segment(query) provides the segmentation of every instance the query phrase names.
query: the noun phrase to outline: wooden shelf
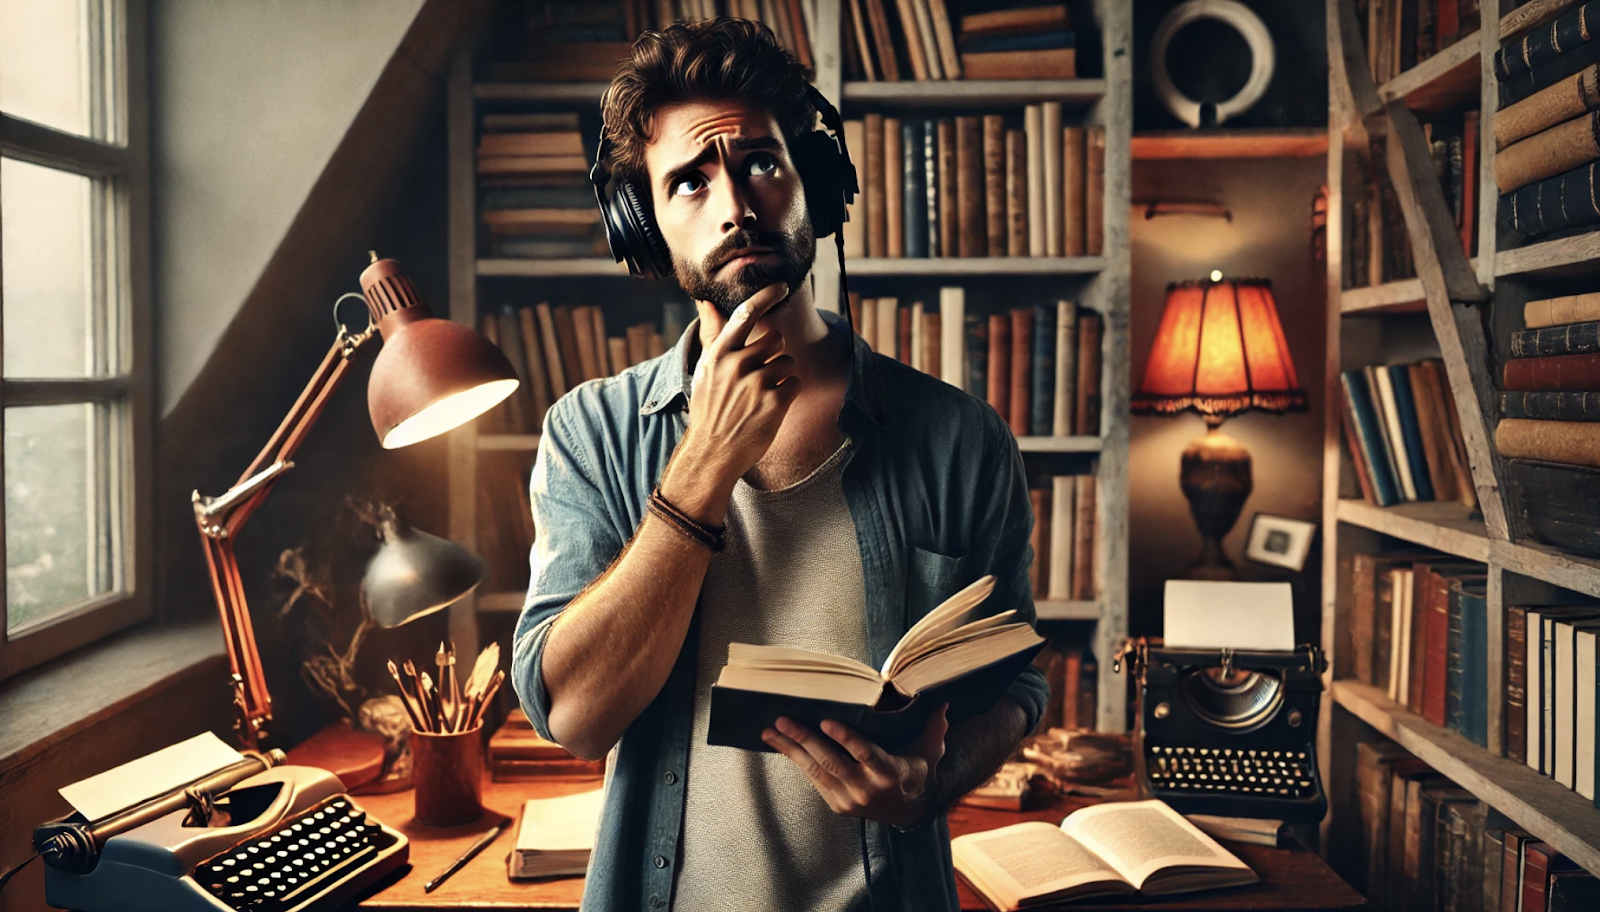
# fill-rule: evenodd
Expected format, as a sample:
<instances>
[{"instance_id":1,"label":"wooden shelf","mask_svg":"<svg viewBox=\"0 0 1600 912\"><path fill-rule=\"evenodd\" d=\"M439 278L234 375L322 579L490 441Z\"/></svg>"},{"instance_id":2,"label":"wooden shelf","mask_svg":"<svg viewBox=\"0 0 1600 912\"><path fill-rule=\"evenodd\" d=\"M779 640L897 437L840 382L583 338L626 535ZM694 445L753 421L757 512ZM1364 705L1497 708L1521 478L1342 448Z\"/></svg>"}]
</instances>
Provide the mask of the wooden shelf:
<instances>
[{"instance_id":1,"label":"wooden shelf","mask_svg":"<svg viewBox=\"0 0 1600 912\"><path fill-rule=\"evenodd\" d=\"M1239 129L1153 131L1134 135L1131 141L1133 160L1257 159L1314 157L1326 154L1329 145L1326 130L1318 128L1290 129L1261 130Z\"/></svg>"},{"instance_id":2,"label":"wooden shelf","mask_svg":"<svg viewBox=\"0 0 1600 912\"><path fill-rule=\"evenodd\" d=\"M1449 47L1380 86L1379 95L1384 101L1403 100L1408 108L1421 113L1439 112L1478 100L1480 77L1478 60L1480 43L1479 32L1474 32Z\"/></svg>"},{"instance_id":3,"label":"wooden shelf","mask_svg":"<svg viewBox=\"0 0 1600 912\"><path fill-rule=\"evenodd\" d=\"M1421 279L1413 278L1378 285L1349 289L1342 292L1340 298L1340 311L1347 315L1360 314L1411 313L1426 312L1426 306Z\"/></svg>"},{"instance_id":4,"label":"wooden shelf","mask_svg":"<svg viewBox=\"0 0 1600 912\"><path fill-rule=\"evenodd\" d=\"M852 276L903 276L1034 275L1063 275L1094 274L1106 269L1106 258L1098 256L1085 257L984 257L862 258L846 261L847 272Z\"/></svg>"},{"instance_id":5,"label":"wooden shelf","mask_svg":"<svg viewBox=\"0 0 1600 912\"><path fill-rule=\"evenodd\" d=\"M1100 608L1098 602L1091 600L1036 600L1035 605L1037 621L1063 621L1098 620L1100 616Z\"/></svg>"},{"instance_id":6,"label":"wooden shelf","mask_svg":"<svg viewBox=\"0 0 1600 912\"><path fill-rule=\"evenodd\" d=\"M1427 722L1386 697L1378 688L1342 679L1331 684L1334 702L1393 740L1423 761L1592 873L1600 874L1600 810L1576 793L1520 763L1494 755L1456 733Z\"/></svg>"},{"instance_id":7,"label":"wooden shelf","mask_svg":"<svg viewBox=\"0 0 1600 912\"><path fill-rule=\"evenodd\" d=\"M598 105L609 84L603 82L539 83L490 82L474 84L473 97L480 100L500 100L564 104L591 104Z\"/></svg>"},{"instance_id":8,"label":"wooden shelf","mask_svg":"<svg viewBox=\"0 0 1600 912\"><path fill-rule=\"evenodd\" d=\"M626 265L603 258L582 258L558 260L515 258L481 258L476 261L476 273L481 277L630 277Z\"/></svg>"},{"instance_id":9,"label":"wooden shelf","mask_svg":"<svg viewBox=\"0 0 1600 912\"><path fill-rule=\"evenodd\" d=\"M1546 545L1532 542L1511 542L1495 541L1492 550L1495 563L1508 571L1542 580L1558 586L1600 598L1600 561L1567 553Z\"/></svg>"},{"instance_id":10,"label":"wooden shelf","mask_svg":"<svg viewBox=\"0 0 1600 912\"><path fill-rule=\"evenodd\" d=\"M844 82L842 93L844 105L891 105L897 108L951 108L988 105L1022 105L1046 101L1086 104L1100 100L1106 94L1106 82L1101 79L1072 79L1068 80L962 80L879 82Z\"/></svg>"},{"instance_id":11,"label":"wooden shelf","mask_svg":"<svg viewBox=\"0 0 1600 912\"><path fill-rule=\"evenodd\" d=\"M1504 276L1539 272L1562 273L1592 272L1600 267L1600 230L1584 234L1536 243L1498 252L1495 261L1496 276Z\"/></svg>"},{"instance_id":12,"label":"wooden shelf","mask_svg":"<svg viewBox=\"0 0 1600 912\"><path fill-rule=\"evenodd\" d=\"M1020 436L1016 438L1020 451L1040 453L1083 453L1100 452L1103 447L1103 441L1101 437L1093 435L1080 435L1078 436Z\"/></svg>"},{"instance_id":13,"label":"wooden shelf","mask_svg":"<svg viewBox=\"0 0 1600 912\"><path fill-rule=\"evenodd\" d=\"M478 451L512 451L531 452L537 450L541 438L540 434L479 434L476 438Z\"/></svg>"},{"instance_id":14,"label":"wooden shelf","mask_svg":"<svg viewBox=\"0 0 1600 912\"><path fill-rule=\"evenodd\" d=\"M1465 506L1456 501L1412 502L1388 507L1378 507L1360 499L1340 499L1337 506L1337 518L1341 521L1470 560L1488 562L1491 548L1483 522L1470 517Z\"/></svg>"}]
</instances>

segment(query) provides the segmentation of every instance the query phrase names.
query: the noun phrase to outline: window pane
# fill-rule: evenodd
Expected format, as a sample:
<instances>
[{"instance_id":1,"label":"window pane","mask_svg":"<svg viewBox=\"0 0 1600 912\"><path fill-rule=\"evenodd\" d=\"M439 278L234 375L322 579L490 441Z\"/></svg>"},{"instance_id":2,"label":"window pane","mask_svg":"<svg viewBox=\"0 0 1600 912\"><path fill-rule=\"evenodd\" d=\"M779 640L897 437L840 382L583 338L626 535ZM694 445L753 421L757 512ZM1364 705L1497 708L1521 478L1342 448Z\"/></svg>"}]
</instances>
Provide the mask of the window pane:
<instances>
[{"instance_id":1,"label":"window pane","mask_svg":"<svg viewBox=\"0 0 1600 912\"><path fill-rule=\"evenodd\" d=\"M8 378L55 378L88 376L93 373L89 332L93 300L91 199L93 188L89 178L8 158L0 158L0 259L4 264L0 302L4 323L4 376Z\"/></svg>"},{"instance_id":2,"label":"window pane","mask_svg":"<svg viewBox=\"0 0 1600 912\"><path fill-rule=\"evenodd\" d=\"M103 463L111 461L95 458L118 449L109 445L103 426L110 409L89 404L6 408L4 438L7 609L7 633L112 589L114 535Z\"/></svg>"},{"instance_id":3,"label":"window pane","mask_svg":"<svg viewBox=\"0 0 1600 912\"><path fill-rule=\"evenodd\" d=\"M86 27L81 11L86 5L73 0L0 0L0 112L80 135L91 135Z\"/></svg>"}]
</instances>

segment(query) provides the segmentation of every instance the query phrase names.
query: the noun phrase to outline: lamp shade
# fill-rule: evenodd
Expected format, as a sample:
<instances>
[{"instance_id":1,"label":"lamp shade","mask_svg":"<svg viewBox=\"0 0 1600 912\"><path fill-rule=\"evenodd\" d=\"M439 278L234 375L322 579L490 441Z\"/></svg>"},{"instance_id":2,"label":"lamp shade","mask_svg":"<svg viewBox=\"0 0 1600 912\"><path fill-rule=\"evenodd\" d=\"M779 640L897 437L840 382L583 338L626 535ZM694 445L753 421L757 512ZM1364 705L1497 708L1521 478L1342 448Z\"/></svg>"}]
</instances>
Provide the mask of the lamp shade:
<instances>
[{"instance_id":1,"label":"lamp shade","mask_svg":"<svg viewBox=\"0 0 1600 912\"><path fill-rule=\"evenodd\" d=\"M453 542L413 528L390 512L384 517L378 529L382 545L368 564L362 583L362 596L376 624L381 627L395 627L448 606L472 591L486 577L487 567L482 558Z\"/></svg>"},{"instance_id":2,"label":"lamp shade","mask_svg":"<svg viewBox=\"0 0 1600 912\"><path fill-rule=\"evenodd\" d=\"M390 449L409 445L445 432L485 412L515 391L519 381L508 359L493 345L467 326L432 316L395 260L382 258L369 265L361 276L362 290L384 343L375 362L368 383L369 412L383 448Z\"/></svg>"},{"instance_id":3,"label":"lamp shade","mask_svg":"<svg viewBox=\"0 0 1600 912\"><path fill-rule=\"evenodd\" d=\"M1133 413L1175 414L1188 409L1218 420L1253 409L1275 412L1301 411L1307 407L1279 320L1270 281L1263 279L1209 279L1169 285L1163 314L1139 390L1131 401Z\"/></svg>"}]
</instances>

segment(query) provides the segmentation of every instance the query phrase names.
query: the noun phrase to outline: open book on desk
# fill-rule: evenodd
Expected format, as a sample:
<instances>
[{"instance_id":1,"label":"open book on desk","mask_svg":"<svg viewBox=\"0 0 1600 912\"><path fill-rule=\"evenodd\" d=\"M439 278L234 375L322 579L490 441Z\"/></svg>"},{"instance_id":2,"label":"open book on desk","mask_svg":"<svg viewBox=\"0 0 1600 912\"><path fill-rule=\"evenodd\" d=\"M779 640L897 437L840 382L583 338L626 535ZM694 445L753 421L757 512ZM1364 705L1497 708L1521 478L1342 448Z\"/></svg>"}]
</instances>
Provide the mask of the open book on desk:
<instances>
[{"instance_id":1,"label":"open book on desk","mask_svg":"<svg viewBox=\"0 0 1600 912\"><path fill-rule=\"evenodd\" d=\"M978 609L994 588L994 577L986 576L946 600L911 627L888 656L881 671L849 658L802 649L731 643L728 662L713 687L708 743L761 751L771 750L760 738L763 729L772 726L782 714L820 731L819 722L829 718L849 726L893 753L917 740L930 714L942 703L950 703L948 718L956 720L991 709L1045 644L1028 623L1018 620L1014 609L978 618Z\"/></svg>"},{"instance_id":2,"label":"open book on desk","mask_svg":"<svg viewBox=\"0 0 1600 912\"><path fill-rule=\"evenodd\" d=\"M1059 827L1038 820L962 836L951 841L954 868L994 909L1013 910L1104 895L1161 895L1255 883L1259 878L1247 865L1158 799L1101 804L1081 809L1068 816Z\"/></svg>"}]
</instances>

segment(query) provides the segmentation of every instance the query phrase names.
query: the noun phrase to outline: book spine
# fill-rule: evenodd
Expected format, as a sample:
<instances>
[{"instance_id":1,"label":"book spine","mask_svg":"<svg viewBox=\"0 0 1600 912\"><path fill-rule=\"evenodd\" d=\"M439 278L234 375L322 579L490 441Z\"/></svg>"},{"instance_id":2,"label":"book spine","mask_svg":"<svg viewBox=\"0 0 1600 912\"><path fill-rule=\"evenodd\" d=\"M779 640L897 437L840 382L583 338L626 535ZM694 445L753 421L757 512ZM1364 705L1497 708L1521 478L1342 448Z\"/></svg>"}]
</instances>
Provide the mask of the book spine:
<instances>
[{"instance_id":1,"label":"book spine","mask_svg":"<svg viewBox=\"0 0 1600 912\"><path fill-rule=\"evenodd\" d=\"M1382 421L1383 437L1386 443L1386 452L1399 483L1397 487L1402 498L1407 501L1414 501L1418 499L1411 472L1409 457L1405 450L1404 436L1399 420L1389 372L1384 366L1365 368L1369 388L1373 390L1373 404Z\"/></svg>"},{"instance_id":2,"label":"book spine","mask_svg":"<svg viewBox=\"0 0 1600 912\"><path fill-rule=\"evenodd\" d=\"M1086 127L1086 164L1085 219L1086 255L1099 256L1104 254L1105 223L1104 219L1106 136L1105 127L1100 125Z\"/></svg>"},{"instance_id":3,"label":"book spine","mask_svg":"<svg viewBox=\"0 0 1600 912\"><path fill-rule=\"evenodd\" d=\"M569 389L586 379L580 355L581 355L575 329L576 321L573 309L570 305L562 305L555 308L553 312L556 332L560 349L563 374Z\"/></svg>"},{"instance_id":4,"label":"book spine","mask_svg":"<svg viewBox=\"0 0 1600 912\"><path fill-rule=\"evenodd\" d=\"M1406 706L1417 715L1426 717L1424 706L1426 698L1429 667L1434 663L1428 647L1431 611L1428 596L1431 588L1428 584L1431 573L1426 565L1417 565L1402 578L1408 582L1404 592L1397 592L1397 597L1404 597L1410 607L1410 622L1405 637L1407 673Z\"/></svg>"},{"instance_id":5,"label":"book spine","mask_svg":"<svg viewBox=\"0 0 1600 912\"><path fill-rule=\"evenodd\" d=\"M1075 509L1075 484L1073 475L1052 476L1051 500L1052 528L1055 532L1050 541L1047 598L1051 600L1069 600L1072 596L1072 569L1075 535L1070 534L1074 527Z\"/></svg>"},{"instance_id":6,"label":"book spine","mask_svg":"<svg viewBox=\"0 0 1600 912\"><path fill-rule=\"evenodd\" d=\"M1030 535L1031 556L1029 573L1033 599L1044 599L1048 590L1048 578L1051 524L1050 489L1035 488L1028 491L1034 520Z\"/></svg>"},{"instance_id":7,"label":"book spine","mask_svg":"<svg viewBox=\"0 0 1600 912\"><path fill-rule=\"evenodd\" d=\"M1343 434L1362 496L1369 503L1377 504L1377 495L1373 487L1369 470L1362 454L1349 408L1341 408L1341 424Z\"/></svg>"},{"instance_id":8,"label":"book spine","mask_svg":"<svg viewBox=\"0 0 1600 912\"><path fill-rule=\"evenodd\" d=\"M1478 907L1479 912L1499 912L1501 905L1501 892L1503 876L1504 831L1499 829L1484 827L1480 849L1483 864L1480 888L1480 903Z\"/></svg>"},{"instance_id":9,"label":"book spine","mask_svg":"<svg viewBox=\"0 0 1600 912\"><path fill-rule=\"evenodd\" d=\"M1390 472L1384 452L1382 436L1372 404L1364 374L1356 370L1341 371L1341 384L1345 397L1345 406L1352 415L1358 445L1371 478L1378 506L1390 506L1399 499L1394 477Z\"/></svg>"},{"instance_id":10,"label":"book spine","mask_svg":"<svg viewBox=\"0 0 1600 912\"><path fill-rule=\"evenodd\" d=\"M865 144L865 172L861 180L865 198L867 223L866 240L867 256L874 258L886 257L888 248L888 220L886 211L887 201L885 188L884 129L884 119L881 114L869 113L864 116Z\"/></svg>"},{"instance_id":11,"label":"book spine","mask_svg":"<svg viewBox=\"0 0 1600 912\"><path fill-rule=\"evenodd\" d=\"M923 169L927 234L927 257L944 256L941 245L940 172L940 151L939 120L929 118L924 120L922 126Z\"/></svg>"},{"instance_id":12,"label":"book spine","mask_svg":"<svg viewBox=\"0 0 1600 912\"><path fill-rule=\"evenodd\" d=\"M1009 314L1011 326L1010 375L1008 423L1014 435L1021 437L1030 434L1032 415L1032 359L1034 324L1034 311L1029 307L1012 309Z\"/></svg>"},{"instance_id":13,"label":"book spine","mask_svg":"<svg viewBox=\"0 0 1600 912\"><path fill-rule=\"evenodd\" d=\"M982 138L985 196L986 256L996 257L1007 255L1008 234L1006 181L1007 163L1003 119L1002 115L985 115L982 119Z\"/></svg>"},{"instance_id":14,"label":"book spine","mask_svg":"<svg viewBox=\"0 0 1600 912\"><path fill-rule=\"evenodd\" d=\"M1397 702L1402 702L1399 686L1398 668L1400 655L1403 645L1395 636L1401 628L1398 616L1400 612L1395 590L1396 578L1392 568L1386 564L1378 564L1374 569L1374 677L1385 681L1385 692Z\"/></svg>"},{"instance_id":15,"label":"book spine","mask_svg":"<svg viewBox=\"0 0 1600 912\"><path fill-rule=\"evenodd\" d=\"M1511 338L1511 358L1523 358L1593 353L1600 350L1600 322L1593 321L1581 323L1514 331Z\"/></svg>"},{"instance_id":16,"label":"book spine","mask_svg":"<svg viewBox=\"0 0 1600 912\"><path fill-rule=\"evenodd\" d=\"M562 359L562 348L553 311L548 303L540 302L533 307L538 321L550 387L553 401L557 400L567 392L568 387L565 381L565 372Z\"/></svg>"},{"instance_id":17,"label":"book spine","mask_svg":"<svg viewBox=\"0 0 1600 912\"><path fill-rule=\"evenodd\" d=\"M942 118L937 124L938 162L938 193L939 229L941 256L954 257L960 255L962 222L958 209L958 169L956 123L950 118Z\"/></svg>"},{"instance_id":18,"label":"book spine","mask_svg":"<svg viewBox=\"0 0 1600 912\"><path fill-rule=\"evenodd\" d=\"M895 314L896 340L896 355L897 359L908 366L912 364L915 349L913 341L913 307L902 305L896 308Z\"/></svg>"},{"instance_id":19,"label":"book spine","mask_svg":"<svg viewBox=\"0 0 1600 912\"><path fill-rule=\"evenodd\" d=\"M1600 3L1587 3L1564 14L1546 27L1533 29L1521 38L1502 47L1495 55L1495 72L1502 77L1510 77L1529 72L1553 61L1590 40L1593 34L1590 22L1600 20Z\"/></svg>"},{"instance_id":20,"label":"book spine","mask_svg":"<svg viewBox=\"0 0 1600 912\"><path fill-rule=\"evenodd\" d=\"M965 371L963 379L966 391L974 397L987 399L988 357L989 346L988 333L988 321L983 315L965 314Z\"/></svg>"},{"instance_id":21,"label":"book spine","mask_svg":"<svg viewBox=\"0 0 1600 912\"><path fill-rule=\"evenodd\" d=\"M986 206L986 195L983 170L983 155L981 122L977 116L958 116L955 120L956 144L956 204L958 215L958 255L962 257L981 257L987 254L987 240L984 215Z\"/></svg>"},{"instance_id":22,"label":"book spine","mask_svg":"<svg viewBox=\"0 0 1600 912\"><path fill-rule=\"evenodd\" d=\"M1357 746L1357 795L1365 864L1365 893L1369 896L1381 895L1379 886L1386 881L1388 790L1388 763L1374 742L1359 742Z\"/></svg>"},{"instance_id":23,"label":"book spine","mask_svg":"<svg viewBox=\"0 0 1600 912\"><path fill-rule=\"evenodd\" d=\"M1503 149L1519 141L1577 117L1600 105L1600 67L1591 66L1535 93L1522 101L1502 108L1493 115L1492 128L1498 149Z\"/></svg>"},{"instance_id":24,"label":"book spine","mask_svg":"<svg viewBox=\"0 0 1600 912\"><path fill-rule=\"evenodd\" d=\"M1586 226L1600 221L1600 206L1593 201L1595 195L1596 163L1592 162L1578 168L1530 184L1502 197L1500 207L1501 229L1525 240L1560 230Z\"/></svg>"},{"instance_id":25,"label":"book spine","mask_svg":"<svg viewBox=\"0 0 1600 912\"><path fill-rule=\"evenodd\" d=\"M900 360L899 345L899 333L900 325L899 316L900 306L897 298L881 297L876 300L877 327L876 332L876 349L879 353L896 360Z\"/></svg>"},{"instance_id":26,"label":"book spine","mask_svg":"<svg viewBox=\"0 0 1600 912\"><path fill-rule=\"evenodd\" d=\"M863 340L874 353L880 353L880 348L877 342L877 299L864 297L861 301L861 321L857 324Z\"/></svg>"},{"instance_id":27,"label":"book spine","mask_svg":"<svg viewBox=\"0 0 1600 912\"><path fill-rule=\"evenodd\" d=\"M623 337L607 337L606 342L609 362L610 376L614 376L631 366L628 357L627 339Z\"/></svg>"},{"instance_id":28,"label":"book spine","mask_svg":"<svg viewBox=\"0 0 1600 912\"><path fill-rule=\"evenodd\" d=\"M874 56L878 63L884 80L890 82L901 82L901 73L888 22L888 17L883 0L861 0L864 4L875 52Z\"/></svg>"},{"instance_id":29,"label":"book spine","mask_svg":"<svg viewBox=\"0 0 1600 912\"><path fill-rule=\"evenodd\" d=\"M940 306L939 313L941 342L940 375L943 380L959 389L966 389L965 350L965 322L964 289L958 286L945 286L940 288Z\"/></svg>"},{"instance_id":30,"label":"book spine","mask_svg":"<svg viewBox=\"0 0 1600 912\"><path fill-rule=\"evenodd\" d=\"M1600 293L1582 294L1530 301L1524 305L1523 316L1525 327L1537 328L1600 320Z\"/></svg>"},{"instance_id":31,"label":"book spine","mask_svg":"<svg viewBox=\"0 0 1600 912\"><path fill-rule=\"evenodd\" d=\"M1054 407L1056 326L1054 305L1035 304L1033 308L1033 345L1031 365L1031 384L1030 435L1047 436L1051 435Z\"/></svg>"},{"instance_id":32,"label":"book spine","mask_svg":"<svg viewBox=\"0 0 1600 912\"><path fill-rule=\"evenodd\" d=\"M989 314L988 321L987 400L997 413L1009 422L1010 411L1009 398L1010 387L1011 321L1008 314Z\"/></svg>"},{"instance_id":33,"label":"book spine","mask_svg":"<svg viewBox=\"0 0 1600 912\"><path fill-rule=\"evenodd\" d=\"M1388 369L1399 421L1402 432L1405 436L1405 449L1410 466L1417 500L1430 501L1435 499L1422 439L1422 434L1410 380L1410 374L1406 365L1392 365Z\"/></svg>"},{"instance_id":34,"label":"book spine","mask_svg":"<svg viewBox=\"0 0 1600 912\"><path fill-rule=\"evenodd\" d=\"M1463 608L1460 589L1453 585L1447 595L1447 607L1445 657L1445 678L1443 716L1446 727L1468 737L1465 715L1464 689L1466 673L1464 667L1464 628Z\"/></svg>"},{"instance_id":35,"label":"book spine","mask_svg":"<svg viewBox=\"0 0 1600 912\"><path fill-rule=\"evenodd\" d=\"M1022 130L1008 130L1005 135L1006 151L1006 221L1007 231L1005 252L1007 256L1018 257L1027 255L1028 228L1027 217L1027 153L1026 136Z\"/></svg>"},{"instance_id":36,"label":"book spine","mask_svg":"<svg viewBox=\"0 0 1600 912\"><path fill-rule=\"evenodd\" d=\"M1069 126L1062 129L1062 176L1061 203L1063 223L1063 254L1070 257L1083 256L1087 249L1086 218L1086 132L1083 126Z\"/></svg>"},{"instance_id":37,"label":"book spine","mask_svg":"<svg viewBox=\"0 0 1600 912\"><path fill-rule=\"evenodd\" d=\"M923 316L922 347L922 358L923 370L933 376L940 376L942 361L941 317L938 313L925 312Z\"/></svg>"},{"instance_id":38,"label":"book spine","mask_svg":"<svg viewBox=\"0 0 1600 912\"><path fill-rule=\"evenodd\" d=\"M1600 421L1600 393L1568 391L1511 391L1500 393L1500 408L1502 417L1507 418L1564 421Z\"/></svg>"},{"instance_id":39,"label":"book spine","mask_svg":"<svg viewBox=\"0 0 1600 912\"><path fill-rule=\"evenodd\" d=\"M587 381L601 376L601 371L595 356L595 340L593 334L593 320L589 312L590 305L581 305L572 308L570 315L573 324L576 347L576 357L582 380Z\"/></svg>"},{"instance_id":40,"label":"book spine","mask_svg":"<svg viewBox=\"0 0 1600 912\"><path fill-rule=\"evenodd\" d=\"M588 312L591 322L591 336L595 351L595 361L597 368L596 377L602 377L609 376L611 372L608 368L609 357L607 337L604 321L603 310L598 306L590 305Z\"/></svg>"},{"instance_id":41,"label":"book spine","mask_svg":"<svg viewBox=\"0 0 1600 912\"><path fill-rule=\"evenodd\" d=\"M1352 671L1357 680L1368 685L1375 685L1374 664L1374 642L1376 613L1374 567L1372 555L1359 552L1351 556L1348 581L1351 603L1350 633L1352 652Z\"/></svg>"},{"instance_id":42,"label":"book spine","mask_svg":"<svg viewBox=\"0 0 1600 912\"><path fill-rule=\"evenodd\" d=\"M1074 497L1076 512L1074 524L1073 591L1073 598L1080 600L1091 600L1096 598L1096 584L1094 568L1094 556L1096 533L1096 478L1093 474L1076 476Z\"/></svg>"},{"instance_id":43,"label":"book spine","mask_svg":"<svg viewBox=\"0 0 1600 912\"><path fill-rule=\"evenodd\" d=\"M1520 910L1546 910L1546 896L1551 858L1556 853L1543 843L1531 843L1525 848L1523 864L1523 892Z\"/></svg>"},{"instance_id":44,"label":"book spine","mask_svg":"<svg viewBox=\"0 0 1600 912\"><path fill-rule=\"evenodd\" d=\"M1042 257L1046 255L1045 239L1043 138L1041 129L1042 123L1042 109L1040 105L1026 105L1024 112L1024 131L1027 149L1026 156L1027 169L1026 173L1028 240L1028 257Z\"/></svg>"},{"instance_id":45,"label":"book spine","mask_svg":"<svg viewBox=\"0 0 1600 912\"><path fill-rule=\"evenodd\" d=\"M1506 688L1504 696L1504 720L1505 756L1512 761L1526 763L1528 755L1527 742L1527 608L1520 606L1507 606L1505 610L1506 620L1505 649Z\"/></svg>"},{"instance_id":46,"label":"book spine","mask_svg":"<svg viewBox=\"0 0 1600 912\"><path fill-rule=\"evenodd\" d=\"M1076 79L1076 52L1074 48L1061 48L1005 51L982 53L960 53L959 60L966 79L977 80L1058 79Z\"/></svg>"},{"instance_id":47,"label":"book spine","mask_svg":"<svg viewBox=\"0 0 1600 912\"><path fill-rule=\"evenodd\" d=\"M909 316L909 350L904 359L917 371L929 371L924 359L925 343L923 332L925 309L923 302L917 301L911 305Z\"/></svg>"},{"instance_id":48,"label":"book spine","mask_svg":"<svg viewBox=\"0 0 1600 912\"><path fill-rule=\"evenodd\" d=\"M1495 431L1495 449L1506 459L1533 459L1572 465L1600 467L1600 425L1592 422L1573 422L1507 418L1498 422Z\"/></svg>"},{"instance_id":49,"label":"book spine","mask_svg":"<svg viewBox=\"0 0 1600 912\"><path fill-rule=\"evenodd\" d=\"M945 0L928 0L929 11L940 56L945 79L963 79L950 17Z\"/></svg>"},{"instance_id":50,"label":"book spine","mask_svg":"<svg viewBox=\"0 0 1600 912\"><path fill-rule=\"evenodd\" d=\"M913 0L894 0L898 16L899 31L905 40L908 60L915 80L924 81L934 78L930 74L920 32L918 28L913 9Z\"/></svg>"},{"instance_id":51,"label":"book spine","mask_svg":"<svg viewBox=\"0 0 1600 912\"><path fill-rule=\"evenodd\" d=\"M902 123L898 117L884 117L882 122L883 136L883 147L882 151L883 171L875 172L882 184L886 226L886 239L884 255L893 258L902 258L906 256L905 222L904 217L905 179L903 167L904 156Z\"/></svg>"},{"instance_id":52,"label":"book spine","mask_svg":"<svg viewBox=\"0 0 1600 912\"><path fill-rule=\"evenodd\" d=\"M1447 491L1454 493L1453 480L1448 477L1441 438L1441 424L1444 417L1436 413L1435 400L1429 388L1427 370L1420 364L1411 364L1403 368L1407 376L1424 465L1433 499L1440 500L1448 499Z\"/></svg>"},{"instance_id":53,"label":"book spine","mask_svg":"<svg viewBox=\"0 0 1600 912\"><path fill-rule=\"evenodd\" d=\"M1101 398L1101 356L1102 318L1098 313L1086 312L1079 316L1078 327L1077 372L1075 406L1075 433L1079 435L1098 436L1101 432L1100 402Z\"/></svg>"},{"instance_id":54,"label":"book spine","mask_svg":"<svg viewBox=\"0 0 1600 912\"><path fill-rule=\"evenodd\" d=\"M1572 170L1600 156L1600 111L1591 113L1549 128L1508 147L1496 154L1495 177L1500 194L1509 193L1535 182Z\"/></svg>"},{"instance_id":55,"label":"book spine","mask_svg":"<svg viewBox=\"0 0 1600 912\"><path fill-rule=\"evenodd\" d=\"M1075 412L1077 365L1077 318L1076 305L1070 301L1063 300L1056 303L1056 320L1055 369L1052 424L1051 433L1057 437L1075 434Z\"/></svg>"},{"instance_id":56,"label":"book spine","mask_svg":"<svg viewBox=\"0 0 1600 912\"><path fill-rule=\"evenodd\" d=\"M1041 106L1040 126L1043 143L1045 249L1048 256L1064 256L1063 229L1063 167L1064 163L1063 142L1062 107L1060 102L1044 102Z\"/></svg>"},{"instance_id":57,"label":"book spine","mask_svg":"<svg viewBox=\"0 0 1600 912\"><path fill-rule=\"evenodd\" d=\"M1426 578L1416 591L1426 599L1426 613L1422 647L1425 652L1423 666L1423 685L1421 715L1441 728L1447 726L1446 705L1448 690L1448 656L1450 599L1449 580L1430 568ZM1423 583L1427 586L1426 590L1419 588Z\"/></svg>"},{"instance_id":58,"label":"book spine","mask_svg":"<svg viewBox=\"0 0 1600 912\"><path fill-rule=\"evenodd\" d=\"M859 259L867 254L867 224L870 220L868 192L856 193L854 200L847 205L847 220L842 228L846 260ZM844 141L865 163L866 148L864 120L855 119L843 121ZM863 167L862 180L868 179L868 174Z\"/></svg>"},{"instance_id":59,"label":"book spine","mask_svg":"<svg viewBox=\"0 0 1600 912\"><path fill-rule=\"evenodd\" d=\"M906 120L901 124L903 181L902 195L904 235L903 255L907 257L924 258L929 256L927 193L923 133L923 122L916 120Z\"/></svg>"}]
</instances>

